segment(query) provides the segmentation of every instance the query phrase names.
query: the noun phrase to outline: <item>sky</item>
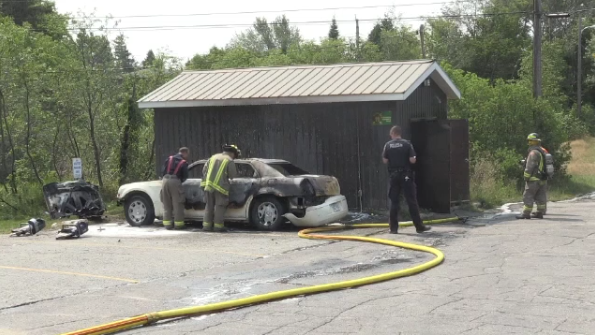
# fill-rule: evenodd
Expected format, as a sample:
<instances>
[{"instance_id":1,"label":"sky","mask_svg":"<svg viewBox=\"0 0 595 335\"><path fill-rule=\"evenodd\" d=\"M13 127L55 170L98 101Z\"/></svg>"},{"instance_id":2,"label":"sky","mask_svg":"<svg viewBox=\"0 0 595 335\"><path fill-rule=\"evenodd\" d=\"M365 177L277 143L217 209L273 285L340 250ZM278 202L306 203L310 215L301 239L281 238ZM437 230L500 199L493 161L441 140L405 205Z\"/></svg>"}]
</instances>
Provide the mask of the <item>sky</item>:
<instances>
[{"instance_id":1,"label":"sky","mask_svg":"<svg viewBox=\"0 0 595 335\"><path fill-rule=\"evenodd\" d=\"M245 0L221 0L217 1L193 0L173 0L167 1L143 0L54 0L59 13L68 13L75 17L92 14L98 18L113 17L106 26L111 27L117 24L116 29L109 29L109 37L113 40L120 32L125 35L128 48L137 61L142 61L150 49L157 51L161 50L178 57L185 61L198 53L205 54L213 46L224 47L236 34L248 29L257 17L265 17L270 21L283 14L287 16L291 24L298 27L303 38L317 41L328 34L328 30L333 16L337 19L341 36L354 38L356 29L355 16L360 20L360 36L365 39L376 21L392 8L396 14L402 16L402 22L418 29L423 22L419 16L439 15L442 8L449 0L318 0L283 1Z\"/></svg>"}]
</instances>

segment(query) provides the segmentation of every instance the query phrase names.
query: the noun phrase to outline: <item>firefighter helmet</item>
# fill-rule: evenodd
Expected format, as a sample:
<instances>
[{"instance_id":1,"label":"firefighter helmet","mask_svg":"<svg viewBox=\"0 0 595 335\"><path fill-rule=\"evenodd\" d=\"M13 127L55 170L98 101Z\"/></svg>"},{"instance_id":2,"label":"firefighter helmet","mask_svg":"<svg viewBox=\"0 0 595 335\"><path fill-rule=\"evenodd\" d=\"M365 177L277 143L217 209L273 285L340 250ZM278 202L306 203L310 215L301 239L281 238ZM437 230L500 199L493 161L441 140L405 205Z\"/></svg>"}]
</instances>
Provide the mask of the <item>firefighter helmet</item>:
<instances>
[{"instance_id":1,"label":"firefighter helmet","mask_svg":"<svg viewBox=\"0 0 595 335\"><path fill-rule=\"evenodd\" d=\"M223 147L223 151L226 152L230 152L234 154L236 158L239 158L241 154L241 152L239 148L235 145L224 144Z\"/></svg>"},{"instance_id":2,"label":"firefighter helmet","mask_svg":"<svg viewBox=\"0 0 595 335\"><path fill-rule=\"evenodd\" d=\"M530 141L539 141L540 143L541 139L538 137L540 136L536 133L532 133L528 135L527 140Z\"/></svg>"}]
</instances>

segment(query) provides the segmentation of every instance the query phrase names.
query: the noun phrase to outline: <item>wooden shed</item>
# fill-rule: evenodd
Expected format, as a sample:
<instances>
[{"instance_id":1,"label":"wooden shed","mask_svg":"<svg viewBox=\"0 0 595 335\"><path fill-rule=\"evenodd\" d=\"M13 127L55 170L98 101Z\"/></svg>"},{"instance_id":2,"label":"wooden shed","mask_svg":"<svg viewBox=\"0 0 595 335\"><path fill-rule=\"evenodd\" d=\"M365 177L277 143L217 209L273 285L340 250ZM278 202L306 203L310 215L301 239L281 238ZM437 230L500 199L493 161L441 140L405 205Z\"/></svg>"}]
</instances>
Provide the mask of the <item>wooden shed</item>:
<instances>
[{"instance_id":1,"label":"wooden shed","mask_svg":"<svg viewBox=\"0 0 595 335\"><path fill-rule=\"evenodd\" d=\"M418 61L232 69L209 71L185 71L171 81L139 100L139 108L155 110L156 168L159 172L162 160L182 146L189 146L193 160L205 158L221 150L222 143L238 144L244 157L277 158L287 160L312 173L333 175L339 179L342 192L347 198L351 208L357 210L387 210L387 172L380 155L392 125L401 125L405 138L411 139L418 153L417 173L420 205L436 212L449 212L452 202L469 200L468 129L466 120L447 120L448 99L460 99L460 92L441 68L435 61L422 60ZM193 176L201 177L199 171Z\"/></svg>"}]
</instances>

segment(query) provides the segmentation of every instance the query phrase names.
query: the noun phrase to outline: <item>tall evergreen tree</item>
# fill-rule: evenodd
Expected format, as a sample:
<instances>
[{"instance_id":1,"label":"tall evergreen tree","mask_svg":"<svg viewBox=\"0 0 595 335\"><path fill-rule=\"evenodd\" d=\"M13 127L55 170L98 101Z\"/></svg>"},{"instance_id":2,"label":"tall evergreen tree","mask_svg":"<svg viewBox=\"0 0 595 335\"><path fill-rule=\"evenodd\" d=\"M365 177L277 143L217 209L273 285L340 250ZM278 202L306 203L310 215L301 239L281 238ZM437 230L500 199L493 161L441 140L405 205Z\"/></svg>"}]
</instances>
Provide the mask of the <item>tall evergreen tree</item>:
<instances>
[{"instance_id":1,"label":"tall evergreen tree","mask_svg":"<svg viewBox=\"0 0 595 335\"><path fill-rule=\"evenodd\" d=\"M328 35L329 39L335 39L335 40L339 38L339 32L337 23L335 17L333 17L332 21Z\"/></svg>"},{"instance_id":2,"label":"tall evergreen tree","mask_svg":"<svg viewBox=\"0 0 595 335\"><path fill-rule=\"evenodd\" d=\"M116 38L114 42L114 55L116 59L118 65L124 72L129 73L134 71L135 62L131 54L127 48L124 35L120 34Z\"/></svg>"},{"instance_id":3,"label":"tall evergreen tree","mask_svg":"<svg viewBox=\"0 0 595 335\"><path fill-rule=\"evenodd\" d=\"M155 55L153 51L154 50L149 50L145 58L142 62L142 66L143 68L147 68L151 66L155 60Z\"/></svg>"},{"instance_id":4,"label":"tall evergreen tree","mask_svg":"<svg viewBox=\"0 0 595 335\"><path fill-rule=\"evenodd\" d=\"M368 41L373 43L377 45L381 45L381 33L384 31L393 31L395 28L394 22L394 18L389 15L391 14L385 14L385 17L378 22L374 27L370 33L368 37Z\"/></svg>"}]
</instances>

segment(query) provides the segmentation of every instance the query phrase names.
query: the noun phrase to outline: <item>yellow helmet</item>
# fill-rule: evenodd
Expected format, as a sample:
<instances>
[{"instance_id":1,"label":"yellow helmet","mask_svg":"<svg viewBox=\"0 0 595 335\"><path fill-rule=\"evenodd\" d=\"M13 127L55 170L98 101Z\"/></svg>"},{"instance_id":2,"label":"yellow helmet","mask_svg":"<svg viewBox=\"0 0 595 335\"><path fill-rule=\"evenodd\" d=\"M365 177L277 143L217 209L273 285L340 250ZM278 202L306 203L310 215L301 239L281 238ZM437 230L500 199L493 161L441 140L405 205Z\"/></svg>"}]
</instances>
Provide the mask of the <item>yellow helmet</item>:
<instances>
[{"instance_id":1,"label":"yellow helmet","mask_svg":"<svg viewBox=\"0 0 595 335\"><path fill-rule=\"evenodd\" d=\"M530 141L536 141L540 142L542 140L538 137L540 136L536 133L532 133L528 135L527 140Z\"/></svg>"}]
</instances>

